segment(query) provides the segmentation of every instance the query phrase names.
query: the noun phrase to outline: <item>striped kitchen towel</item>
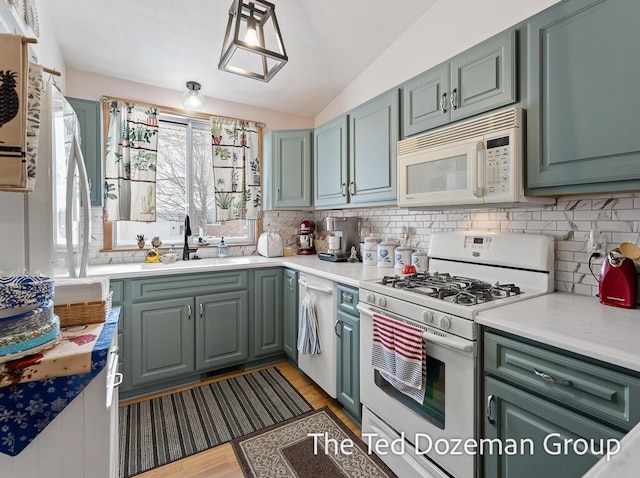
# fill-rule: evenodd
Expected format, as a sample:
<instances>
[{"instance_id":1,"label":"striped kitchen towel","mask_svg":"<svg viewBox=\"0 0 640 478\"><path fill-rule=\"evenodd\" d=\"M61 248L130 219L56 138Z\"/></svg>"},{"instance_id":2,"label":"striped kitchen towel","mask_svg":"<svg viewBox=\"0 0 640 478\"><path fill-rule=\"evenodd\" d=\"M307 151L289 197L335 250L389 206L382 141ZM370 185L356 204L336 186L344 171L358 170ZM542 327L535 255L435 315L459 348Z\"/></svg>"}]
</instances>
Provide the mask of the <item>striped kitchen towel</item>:
<instances>
[{"instance_id":1,"label":"striped kitchen towel","mask_svg":"<svg viewBox=\"0 0 640 478\"><path fill-rule=\"evenodd\" d=\"M426 379L426 347L423 342L422 336L423 332L420 328L373 313L373 322L372 366L380 372L383 377L396 389L420 403L424 402Z\"/></svg>"},{"instance_id":2,"label":"striped kitchen towel","mask_svg":"<svg viewBox=\"0 0 640 478\"><path fill-rule=\"evenodd\" d=\"M28 60L27 45L22 42L22 35L0 34L0 49L3 53L0 59L0 186L23 188L27 186L26 138L27 112L26 104L28 79L27 75L28 67Z\"/></svg>"}]
</instances>

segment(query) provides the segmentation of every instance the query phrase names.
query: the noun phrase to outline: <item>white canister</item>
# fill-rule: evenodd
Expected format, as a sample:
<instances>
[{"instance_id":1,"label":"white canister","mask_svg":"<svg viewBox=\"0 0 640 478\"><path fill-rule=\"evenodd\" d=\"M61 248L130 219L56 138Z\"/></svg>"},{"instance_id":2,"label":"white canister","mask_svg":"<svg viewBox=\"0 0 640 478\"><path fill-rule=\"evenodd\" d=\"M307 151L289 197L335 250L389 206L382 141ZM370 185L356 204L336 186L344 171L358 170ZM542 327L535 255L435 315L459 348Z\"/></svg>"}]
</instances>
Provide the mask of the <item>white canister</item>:
<instances>
[{"instance_id":1,"label":"white canister","mask_svg":"<svg viewBox=\"0 0 640 478\"><path fill-rule=\"evenodd\" d=\"M363 265L373 266L377 265L377 247L380 242L380 239L372 237L366 237L364 240L362 252L362 257Z\"/></svg>"},{"instance_id":2,"label":"white canister","mask_svg":"<svg viewBox=\"0 0 640 478\"><path fill-rule=\"evenodd\" d=\"M396 246L394 242L387 240L377 245L377 266L379 267L394 268L394 253Z\"/></svg>"},{"instance_id":3,"label":"white canister","mask_svg":"<svg viewBox=\"0 0 640 478\"><path fill-rule=\"evenodd\" d=\"M429 260L428 253L424 251L418 251L411 254L411 262L415 267L417 272L427 272L428 270Z\"/></svg>"},{"instance_id":4,"label":"white canister","mask_svg":"<svg viewBox=\"0 0 640 478\"><path fill-rule=\"evenodd\" d=\"M395 249L395 265L394 267L398 269L402 269L404 265L410 265L412 258L412 253L416 250L408 246L404 245Z\"/></svg>"}]
</instances>

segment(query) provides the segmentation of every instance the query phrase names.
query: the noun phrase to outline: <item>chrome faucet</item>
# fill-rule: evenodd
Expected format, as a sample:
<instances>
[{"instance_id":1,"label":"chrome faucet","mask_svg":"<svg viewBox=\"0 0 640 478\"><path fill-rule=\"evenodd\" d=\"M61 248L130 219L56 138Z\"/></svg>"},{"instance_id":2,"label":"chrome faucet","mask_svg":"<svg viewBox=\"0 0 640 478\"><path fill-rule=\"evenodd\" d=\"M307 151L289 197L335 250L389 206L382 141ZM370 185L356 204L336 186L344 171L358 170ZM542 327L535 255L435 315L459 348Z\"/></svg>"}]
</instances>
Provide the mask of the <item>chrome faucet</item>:
<instances>
[{"instance_id":1,"label":"chrome faucet","mask_svg":"<svg viewBox=\"0 0 640 478\"><path fill-rule=\"evenodd\" d=\"M190 253L198 252L196 248L189 248L188 239L192 234L190 226L190 219L187 214L185 218L184 229L184 239L183 254L182 259L186 261L190 260Z\"/></svg>"}]
</instances>

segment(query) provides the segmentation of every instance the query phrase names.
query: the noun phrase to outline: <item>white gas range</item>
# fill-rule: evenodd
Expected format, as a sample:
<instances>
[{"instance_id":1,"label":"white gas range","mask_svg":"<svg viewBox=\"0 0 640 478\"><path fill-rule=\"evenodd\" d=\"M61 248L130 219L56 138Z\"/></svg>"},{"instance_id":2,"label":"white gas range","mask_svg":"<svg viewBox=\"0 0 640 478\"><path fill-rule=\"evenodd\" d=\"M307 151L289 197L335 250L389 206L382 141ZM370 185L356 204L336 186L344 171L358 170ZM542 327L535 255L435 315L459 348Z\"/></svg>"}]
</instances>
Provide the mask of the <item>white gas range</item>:
<instances>
[{"instance_id":1,"label":"white gas range","mask_svg":"<svg viewBox=\"0 0 640 478\"><path fill-rule=\"evenodd\" d=\"M370 441L373 450L384 450L380 445L402 438L403 453L379 453L380 457L400 476L475 477L477 470L477 456L452 453L456 440L478 439L477 421L479 368L477 362L477 324L472 320L480 311L552 292L554 287L554 268L553 239L542 235L506 233L456 231L432 233L429 251L429 272L407 276L390 276L360 283L361 341L361 394L363 406L362 432L365 442ZM396 390L371 365L374 314L381 315L422 329L427 352L425 401L421 404Z\"/></svg>"}]
</instances>

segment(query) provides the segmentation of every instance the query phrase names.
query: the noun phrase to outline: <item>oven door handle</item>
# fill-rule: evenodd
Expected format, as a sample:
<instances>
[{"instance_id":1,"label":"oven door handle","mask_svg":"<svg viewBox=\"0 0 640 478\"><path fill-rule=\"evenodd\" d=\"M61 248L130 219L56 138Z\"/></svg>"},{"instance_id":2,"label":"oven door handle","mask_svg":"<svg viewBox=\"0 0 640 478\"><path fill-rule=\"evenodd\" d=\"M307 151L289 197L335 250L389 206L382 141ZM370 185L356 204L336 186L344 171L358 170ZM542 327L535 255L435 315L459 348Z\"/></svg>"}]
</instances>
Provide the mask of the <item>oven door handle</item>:
<instances>
[{"instance_id":1,"label":"oven door handle","mask_svg":"<svg viewBox=\"0 0 640 478\"><path fill-rule=\"evenodd\" d=\"M472 353L474 349L474 344L471 342L464 342L441 336L426 331L422 334L423 340L440 345L465 353ZM356 307L360 312L372 318L374 313L372 310L359 304Z\"/></svg>"}]
</instances>

